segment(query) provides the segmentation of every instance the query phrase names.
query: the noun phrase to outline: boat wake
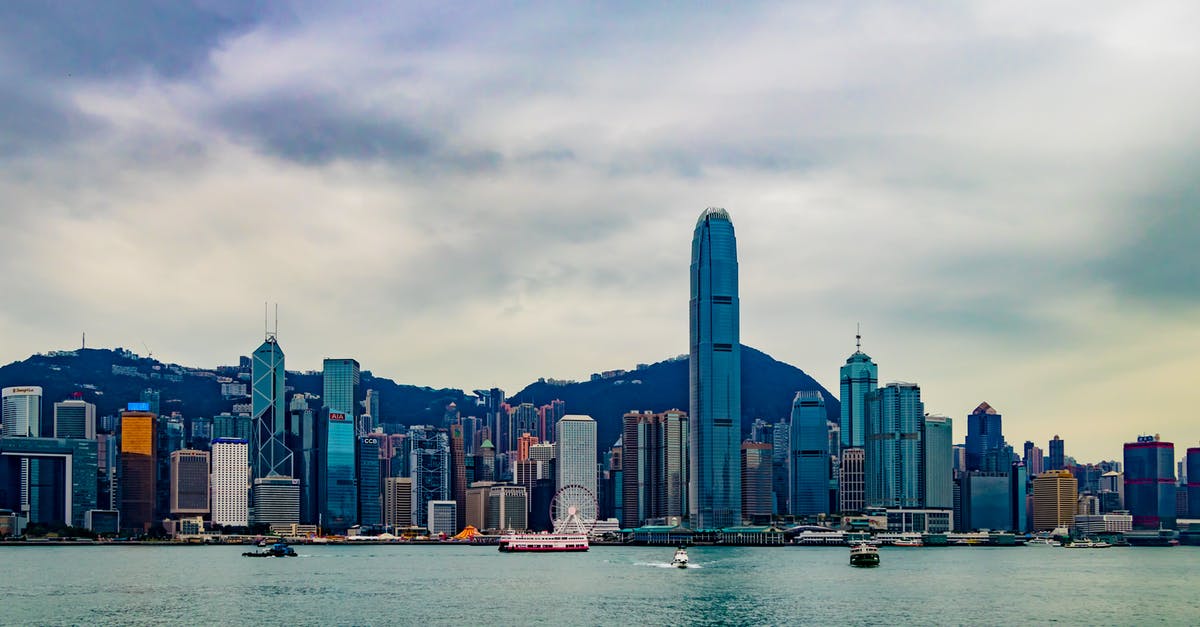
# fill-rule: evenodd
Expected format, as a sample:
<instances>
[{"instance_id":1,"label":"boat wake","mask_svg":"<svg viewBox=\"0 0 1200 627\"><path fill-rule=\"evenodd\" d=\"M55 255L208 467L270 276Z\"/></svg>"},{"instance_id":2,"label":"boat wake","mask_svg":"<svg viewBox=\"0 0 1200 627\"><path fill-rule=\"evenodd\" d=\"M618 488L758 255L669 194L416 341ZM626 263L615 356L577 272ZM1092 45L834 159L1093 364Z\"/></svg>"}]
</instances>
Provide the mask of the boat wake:
<instances>
[{"instance_id":1,"label":"boat wake","mask_svg":"<svg viewBox=\"0 0 1200 627\"><path fill-rule=\"evenodd\" d=\"M678 567L668 562L637 562L633 565L640 566L644 566L657 568L678 569ZM688 569L701 569L702 566L690 562L686 567Z\"/></svg>"}]
</instances>

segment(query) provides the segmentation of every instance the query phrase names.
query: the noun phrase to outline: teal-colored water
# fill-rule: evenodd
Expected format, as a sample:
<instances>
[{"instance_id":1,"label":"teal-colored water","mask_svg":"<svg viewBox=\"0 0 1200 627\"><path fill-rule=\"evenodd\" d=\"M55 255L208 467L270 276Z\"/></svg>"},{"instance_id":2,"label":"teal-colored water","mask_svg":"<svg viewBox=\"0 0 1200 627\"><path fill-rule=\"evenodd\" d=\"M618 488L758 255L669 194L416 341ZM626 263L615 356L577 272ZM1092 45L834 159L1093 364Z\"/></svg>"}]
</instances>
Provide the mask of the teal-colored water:
<instances>
[{"instance_id":1,"label":"teal-colored water","mask_svg":"<svg viewBox=\"0 0 1200 627\"><path fill-rule=\"evenodd\" d=\"M597 547L583 554L502 554L488 547L356 546L298 546L299 558L248 559L240 556L244 547L9 547L0 548L0 624L399 624L514 625L537 624L631 625L650 624L945 624L1000 625L1057 623L1099 625L1200 624L1200 547L1070 550L1051 547L882 549L882 566L860 570L849 566L847 548L691 548L692 569L670 569L671 547Z\"/></svg>"}]
</instances>

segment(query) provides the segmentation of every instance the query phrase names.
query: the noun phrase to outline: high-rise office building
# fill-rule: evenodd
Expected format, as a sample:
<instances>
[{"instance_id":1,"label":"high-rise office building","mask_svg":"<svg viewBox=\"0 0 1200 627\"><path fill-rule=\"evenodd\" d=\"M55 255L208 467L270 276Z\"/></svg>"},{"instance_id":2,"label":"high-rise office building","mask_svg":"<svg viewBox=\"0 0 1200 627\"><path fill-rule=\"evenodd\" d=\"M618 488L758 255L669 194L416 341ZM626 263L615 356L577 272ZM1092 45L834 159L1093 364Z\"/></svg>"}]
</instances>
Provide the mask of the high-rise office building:
<instances>
[{"instance_id":1,"label":"high-rise office building","mask_svg":"<svg viewBox=\"0 0 1200 627\"><path fill-rule=\"evenodd\" d=\"M292 465L293 453L285 444L287 415L285 407L285 376L284 355L273 334L269 334L264 341L252 354L252 417L254 428L253 474L257 478L279 476L292 477L293 471Z\"/></svg>"},{"instance_id":2,"label":"high-rise office building","mask_svg":"<svg viewBox=\"0 0 1200 627\"><path fill-rule=\"evenodd\" d=\"M1045 469L1044 464L1043 451L1031 441L1024 442L1024 450L1023 461L1026 467L1028 473L1031 477L1042 473Z\"/></svg>"},{"instance_id":3,"label":"high-rise office building","mask_svg":"<svg viewBox=\"0 0 1200 627\"><path fill-rule=\"evenodd\" d=\"M539 418L538 409L531 403L522 403L510 409L507 416L507 424L505 430L505 452L517 451L519 438L526 434L536 438L541 436L538 428Z\"/></svg>"},{"instance_id":4,"label":"high-rise office building","mask_svg":"<svg viewBox=\"0 0 1200 627\"><path fill-rule=\"evenodd\" d=\"M865 465L866 506L894 508L921 508L924 483L921 471L922 464L920 435L924 412L919 386L914 383L891 383L868 396Z\"/></svg>"},{"instance_id":5,"label":"high-rise office building","mask_svg":"<svg viewBox=\"0 0 1200 627\"><path fill-rule=\"evenodd\" d=\"M514 461L521 461L528 458L529 448L533 445L538 443L538 438L530 433L526 432L520 435L517 439L516 447L510 458Z\"/></svg>"},{"instance_id":6,"label":"high-rise office building","mask_svg":"<svg viewBox=\"0 0 1200 627\"><path fill-rule=\"evenodd\" d=\"M467 485L467 475L464 432L461 422L449 426L450 457L451 469L451 491L453 499L458 505L456 511L458 518L455 524L460 531L465 525L465 502Z\"/></svg>"},{"instance_id":7,"label":"high-rise office building","mask_svg":"<svg viewBox=\"0 0 1200 627\"><path fill-rule=\"evenodd\" d=\"M1174 475L1174 444L1162 441L1156 436L1139 436L1136 441L1124 444L1124 469L1125 503L1133 519L1133 529L1145 529L1174 528L1176 521L1176 485Z\"/></svg>"},{"instance_id":8,"label":"high-rise office building","mask_svg":"<svg viewBox=\"0 0 1200 627\"><path fill-rule=\"evenodd\" d=\"M253 479L253 519L256 523L272 525L291 525L300 523L300 481L294 478L280 475Z\"/></svg>"},{"instance_id":9,"label":"high-rise office building","mask_svg":"<svg viewBox=\"0 0 1200 627\"><path fill-rule=\"evenodd\" d=\"M708 208L699 216L693 236L690 275L690 309L689 400L690 434L689 504L691 524L696 529L717 529L740 524L742 519L740 464L741 418L741 367L737 253L734 229L729 215L724 209Z\"/></svg>"},{"instance_id":10,"label":"high-rise office building","mask_svg":"<svg viewBox=\"0 0 1200 627\"><path fill-rule=\"evenodd\" d=\"M660 431L663 437L663 457L665 484L665 507L662 511L662 516L673 517L682 517L688 515L688 503L689 439L690 421L688 415L680 410L673 409L659 414Z\"/></svg>"},{"instance_id":11,"label":"high-rise office building","mask_svg":"<svg viewBox=\"0 0 1200 627\"><path fill-rule=\"evenodd\" d=\"M212 417L213 426L212 439L243 439L250 443L254 431L251 417L247 414L233 414L227 412Z\"/></svg>"},{"instance_id":12,"label":"high-rise office building","mask_svg":"<svg viewBox=\"0 0 1200 627\"><path fill-rule=\"evenodd\" d=\"M144 409L158 416L162 416L161 407L161 391L150 388L146 388L140 393L140 403L144 403L148 406Z\"/></svg>"},{"instance_id":13,"label":"high-rise office building","mask_svg":"<svg viewBox=\"0 0 1200 627\"><path fill-rule=\"evenodd\" d=\"M409 477L385 477L383 485L383 509L384 525L392 528L401 527L407 527L413 525L413 479Z\"/></svg>"},{"instance_id":14,"label":"high-rise office building","mask_svg":"<svg viewBox=\"0 0 1200 627\"><path fill-rule=\"evenodd\" d=\"M1002 433L1002 416L986 402L982 402L972 413L967 416L967 434L965 439L966 455L966 471L987 470L993 472L1002 472L1003 469L995 467L984 469L984 456L990 453L994 455L998 449L1002 449L1006 446ZM1011 464L1011 456L1001 464L1005 470Z\"/></svg>"},{"instance_id":15,"label":"high-rise office building","mask_svg":"<svg viewBox=\"0 0 1200 627\"><path fill-rule=\"evenodd\" d=\"M0 437L0 508L11 509L15 514L27 517L27 522L53 526L66 524L82 526L87 511L97 508L97 494L98 444L94 440L41 437Z\"/></svg>"},{"instance_id":16,"label":"high-rise office building","mask_svg":"<svg viewBox=\"0 0 1200 627\"><path fill-rule=\"evenodd\" d=\"M1049 459L1046 465L1046 470L1061 470L1066 469L1065 462L1064 441L1056 434L1049 443Z\"/></svg>"},{"instance_id":17,"label":"high-rise office building","mask_svg":"<svg viewBox=\"0 0 1200 627\"><path fill-rule=\"evenodd\" d=\"M523 531L529 528L529 513L528 509L529 497L527 486L511 485L494 485L487 488L487 510L485 520L486 528L496 529L504 531Z\"/></svg>"},{"instance_id":18,"label":"high-rise office building","mask_svg":"<svg viewBox=\"0 0 1200 627\"><path fill-rule=\"evenodd\" d=\"M358 492L358 521L361 526L376 526L382 524L381 486L380 460L379 456L380 446L379 436L373 435L365 435L358 438L357 462Z\"/></svg>"},{"instance_id":19,"label":"high-rise office building","mask_svg":"<svg viewBox=\"0 0 1200 627\"><path fill-rule=\"evenodd\" d=\"M1067 470L1049 470L1033 478L1033 505L1034 531L1051 531L1059 527L1068 528L1073 524L1077 500L1077 481Z\"/></svg>"},{"instance_id":20,"label":"high-rise office building","mask_svg":"<svg viewBox=\"0 0 1200 627\"><path fill-rule=\"evenodd\" d=\"M990 530L995 531L1012 531L1013 527L1012 495L1010 491L1010 478L1008 473L969 471L960 477L961 501L961 520L955 521L958 529L962 531Z\"/></svg>"},{"instance_id":21,"label":"high-rise office building","mask_svg":"<svg viewBox=\"0 0 1200 627\"><path fill-rule=\"evenodd\" d=\"M576 507L581 518L594 520L598 517L597 458L596 422L589 416L567 414L556 424L556 432L559 438L556 444L556 485L560 491L569 486L580 486L586 494L576 491L579 500L563 504ZM564 492L564 497L571 498L571 492Z\"/></svg>"},{"instance_id":22,"label":"high-rise office building","mask_svg":"<svg viewBox=\"0 0 1200 627\"><path fill-rule=\"evenodd\" d=\"M94 404L78 399L72 399L59 402L54 404L53 432L55 438L90 439L96 439L96 408Z\"/></svg>"},{"instance_id":23,"label":"high-rise office building","mask_svg":"<svg viewBox=\"0 0 1200 627\"><path fill-rule=\"evenodd\" d=\"M827 414L823 396L819 391L798 391L794 397L790 419L791 433L789 440L791 448L790 455L791 477L789 493L790 515L813 515L829 512L830 457Z\"/></svg>"},{"instance_id":24,"label":"high-rise office building","mask_svg":"<svg viewBox=\"0 0 1200 627\"><path fill-rule=\"evenodd\" d=\"M623 417L622 452L622 525L630 528L639 526L645 519L683 516L686 512L686 481L688 445L688 416L679 409L660 413L642 412L630 412Z\"/></svg>"},{"instance_id":25,"label":"high-rise office building","mask_svg":"<svg viewBox=\"0 0 1200 627\"><path fill-rule=\"evenodd\" d=\"M505 398L504 391L498 388L492 388L485 390L473 390L477 399L477 410L481 410L483 414L483 423L480 428L487 428L488 436L480 439L489 439L493 440L493 447L504 442L501 431L508 415L503 409ZM498 451L502 453L507 451L502 449Z\"/></svg>"},{"instance_id":26,"label":"high-rise office building","mask_svg":"<svg viewBox=\"0 0 1200 627\"><path fill-rule=\"evenodd\" d=\"M924 418L921 431L922 465L921 473L924 485L922 507L929 509L953 509L953 464L952 421L949 417L929 415Z\"/></svg>"},{"instance_id":27,"label":"high-rise office building","mask_svg":"<svg viewBox=\"0 0 1200 627\"><path fill-rule=\"evenodd\" d=\"M326 358L323 362L323 405L334 411L343 413L350 417L353 424L361 409L360 388L360 363L353 359L338 359Z\"/></svg>"},{"instance_id":28,"label":"high-rise office building","mask_svg":"<svg viewBox=\"0 0 1200 627\"><path fill-rule=\"evenodd\" d=\"M842 452L839 467L839 511L844 513L861 512L865 506L865 472L864 468L865 452L864 448L844 448Z\"/></svg>"},{"instance_id":29,"label":"high-rise office building","mask_svg":"<svg viewBox=\"0 0 1200 627\"><path fill-rule=\"evenodd\" d=\"M773 513L773 497L771 491L772 444L746 441L740 447L741 502L740 506L744 520L767 517Z\"/></svg>"},{"instance_id":30,"label":"high-rise office building","mask_svg":"<svg viewBox=\"0 0 1200 627\"><path fill-rule=\"evenodd\" d=\"M124 411L121 415L120 458L119 481L120 523L122 528L146 533L155 524L156 470L155 434L156 416L148 411Z\"/></svg>"},{"instance_id":31,"label":"high-rise office building","mask_svg":"<svg viewBox=\"0 0 1200 627\"><path fill-rule=\"evenodd\" d=\"M774 497L774 513L783 514L790 510L789 497L791 478L791 466L790 459L792 452L790 444L791 421L785 419L776 423L772 431L772 489Z\"/></svg>"},{"instance_id":32,"label":"high-rise office building","mask_svg":"<svg viewBox=\"0 0 1200 627\"><path fill-rule=\"evenodd\" d=\"M856 351L847 360L840 370L840 380L841 416L840 420L841 448L863 448L866 444L867 396L876 390L878 383L878 369L869 356L861 351L861 334L856 334Z\"/></svg>"},{"instance_id":33,"label":"high-rise office building","mask_svg":"<svg viewBox=\"0 0 1200 627\"><path fill-rule=\"evenodd\" d=\"M355 426L353 416L350 412L325 407L318 422L317 435L318 464L317 475L317 486L318 522L323 528L341 533L357 523L357 508L358 498L357 483Z\"/></svg>"},{"instance_id":34,"label":"high-rise office building","mask_svg":"<svg viewBox=\"0 0 1200 627\"><path fill-rule=\"evenodd\" d=\"M46 437L52 434L43 429L41 413L42 388L37 386L15 386L4 388L0 393L0 418L4 437Z\"/></svg>"},{"instance_id":35,"label":"high-rise office building","mask_svg":"<svg viewBox=\"0 0 1200 627\"><path fill-rule=\"evenodd\" d=\"M539 408L539 429L541 440L551 442L555 441L554 427L558 420L566 414L565 401L558 399L554 399L548 404L544 405Z\"/></svg>"},{"instance_id":36,"label":"high-rise office building","mask_svg":"<svg viewBox=\"0 0 1200 627\"><path fill-rule=\"evenodd\" d=\"M285 434L285 442L292 454L293 477L300 480L300 500L299 507L301 524L317 524L319 517L319 510L317 502L319 451L317 447L318 439L316 415L311 407L305 394L298 393L293 395L289 403Z\"/></svg>"},{"instance_id":37,"label":"high-rise office building","mask_svg":"<svg viewBox=\"0 0 1200 627\"><path fill-rule=\"evenodd\" d=\"M210 513L210 467L209 452L185 449L172 452L170 456L170 513L174 516L204 516Z\"/></svg>"},{"instance_id":38,"label":"high-rise office building","mask_svg":"<svg viewBox=\"0 0 1200 627\"><path fill-rule=\"evenodd\" d=\"M1185 464L1186 472L1186 487L1188 507L1188 519L1200 519L1200 447L1189 447L1186 452Z\"/></svg>"},{"instance_id":39,"label":"high-rise office building","mask_svg":"<svg viewBox=\"0 0 1200 627\"><path fill-rule=\"evenodd\" d=\"M243 527L248 525L248 511L250 476L248 440L232 438L216 438L212 444L212 496L211 500L212 522L217 525Z\"/></svg>"},{"instance_id":40,"label":"high-rise office building","mask_svg":"<svg viewBox=\"0 0 1200 627\"><path fill-rule=\"evenodd\" d=\"M372 389L367 389L362 404L364 412L357 422L359 432L357 435L362 436L374 432L376 426L382 425L382 418L380 414L380 395L378 390Z\"/></svg>"},{"instance_id":41,"label":"high-rise office building","mask_svg":"<svg viewBox=\"0 0 1200 627\"><path fill-rule=\"evenodd\" d=\"M409 464L413 481L413 489L414 525L427 526L428 502L452 500L451 471L449 438L446 431L422 426L410 427L406 445L410 451L410 460Z\"/></svg>"}]
</instances>

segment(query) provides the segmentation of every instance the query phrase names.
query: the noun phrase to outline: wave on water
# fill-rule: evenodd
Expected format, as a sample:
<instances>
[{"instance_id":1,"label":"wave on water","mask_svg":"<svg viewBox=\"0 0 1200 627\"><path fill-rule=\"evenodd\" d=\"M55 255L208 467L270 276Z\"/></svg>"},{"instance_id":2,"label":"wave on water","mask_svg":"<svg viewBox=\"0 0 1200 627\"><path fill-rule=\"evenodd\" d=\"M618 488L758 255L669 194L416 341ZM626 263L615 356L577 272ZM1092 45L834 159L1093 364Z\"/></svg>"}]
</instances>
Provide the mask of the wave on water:
<instances>
[{"instance_id":1,"label":"wave on water","mask_svg":"<svg viewBox=\"0 0 1200 627\"><path fill-rule=\"evenodd\" d=\"M670 563L666 562L635 562L634 566L644 566L658 568L676 569L677 567ZM693 563L689 563L686 569L702 569L701 565Z\"/></svg>"}]
</instances>

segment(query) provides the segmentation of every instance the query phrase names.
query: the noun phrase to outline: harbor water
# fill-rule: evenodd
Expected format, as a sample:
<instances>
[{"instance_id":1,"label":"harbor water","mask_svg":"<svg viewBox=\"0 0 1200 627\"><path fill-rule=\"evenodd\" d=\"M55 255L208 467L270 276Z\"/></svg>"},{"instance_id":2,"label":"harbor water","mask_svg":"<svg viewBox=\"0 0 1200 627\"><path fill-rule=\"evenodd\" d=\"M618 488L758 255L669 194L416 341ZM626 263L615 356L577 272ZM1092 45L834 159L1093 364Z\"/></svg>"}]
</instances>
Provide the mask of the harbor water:
<instances>
[{"instance_id":1,"label":"harbor water","mask_svg":"<svg viewBox=\"0 0 1200 627\"><path fill-rule=\"evenodd\" d=\"M1044 623L1101 625L1200 624L1200 547L1067 549L1046 547L882 548L879 568L860 569L849 567L846 547L769 548L691 547L689 569L671 568L674 547L595 547L583 554L501 554L492 546L297 546L298 558L245 559L242 546L84 546L0 547L0 624L23 624L452 625L817 624L946 624L1001 625Z\"/></svg>"}]
</instances>

